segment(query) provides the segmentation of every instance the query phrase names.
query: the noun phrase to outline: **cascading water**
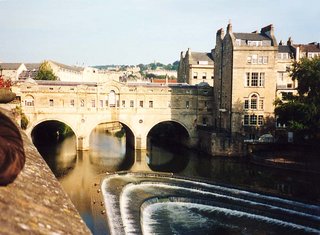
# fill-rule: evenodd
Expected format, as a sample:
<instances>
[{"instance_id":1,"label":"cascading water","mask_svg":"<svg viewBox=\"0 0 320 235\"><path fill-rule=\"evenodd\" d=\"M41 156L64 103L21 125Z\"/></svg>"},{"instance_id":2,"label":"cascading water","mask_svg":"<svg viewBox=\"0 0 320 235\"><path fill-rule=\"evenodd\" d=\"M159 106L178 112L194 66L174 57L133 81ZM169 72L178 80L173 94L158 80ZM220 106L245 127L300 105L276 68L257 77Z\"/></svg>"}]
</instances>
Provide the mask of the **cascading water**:
<instances>
[{"instance_id":1,"label":"cascading water","mask_svg":"<svg viewBox=\"0 0 320 235\"><path fill-rule=\"evenodd\" d=\"M127 172L103 176L100 180L101 184L97 184L98 192L102 191L102 200L106 214L104 218L111 234L240 234L320 234L320 206L298 202L281 198L213 184L174 176L170 174L152 173L128 173Z\"/></svg>"}]
</instances>

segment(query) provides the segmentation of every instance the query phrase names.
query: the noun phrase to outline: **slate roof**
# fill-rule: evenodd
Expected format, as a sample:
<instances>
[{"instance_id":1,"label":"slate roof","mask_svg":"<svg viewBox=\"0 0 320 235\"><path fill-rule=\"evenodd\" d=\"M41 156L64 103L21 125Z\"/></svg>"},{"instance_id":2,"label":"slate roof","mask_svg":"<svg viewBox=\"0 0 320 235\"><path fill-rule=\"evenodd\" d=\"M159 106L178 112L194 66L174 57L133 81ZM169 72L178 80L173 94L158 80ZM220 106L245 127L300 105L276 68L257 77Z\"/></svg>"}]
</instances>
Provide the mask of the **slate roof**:
<instances>
[{"instance_id":1,"label":"slate roof","mask_svg":"<svg viewBox=\"0 0 320 235\"><path fill-rule=\"evenodd\" d=\"M208 64L213 64L213 60L212 55L211 53L201 52L192 52L191 55L192 60L197 61L208 61Z\"/></svg>"},{"instance_id":2,"label":"slate roof","mask_svg":"<svg viewBox=\"0 0 320 235\"><path fill-rule=\"evenodd\" d=\"M62 68L73 71L80 72L84 71L84 68L83 67L71 66L59 63L54 61L49 61L56 65L60 67L61 68Z\"/></svg>"},{"instance_id":3,"label":"slate roof","mask_svg":"<svg viewBox=\"0 0 320 235\"><path fill-rule=\"evenodd\" d=\"M22 63L0 63L0 67L4 70L16 70L20 67Z\"/></svg>"},{"instance_id":4,"label":"slate roof","mask_svg":"<svg viewBox=\"0 0 320 235\"><path fill-rule=\"evenodd\" d=\"M26 65L27 70L31 71L34 70L38 70L41 64L39 63L25 63L25 67Z\"/></svg>"},{"instance_id":5,"label":"slate roof","mask_svg":"<svg viewBox=\"0 0 320 235\"><path fill-rule=\"evenodd\" d=\"M293 53L293 48L291 46L287 45L279 45L278 48L278 52L281 53Z\"/></svg>"},{"instance_id":6,"label":"slate roof","mask_svg":"<svg viewBox=\"0 0 320 235\"><path fill-rule=\"evenodd\" d=\"M271 39L266 36L262 35L263 34L253 33L233 33L236 39L247 40L252 41L256 41L271 40Z\"/></svg>"},{"instance_id":7,"label":"slate roof","mask_svg":"<svg viewBox=\"0 0 320 235\"><path fill-rule=\"evenodd\" d=\"M301 52L320 52L320 47L319 43L311 43L309 44L296 44L293 46L298 47L299 47Z\"/></svg>"}]
</instances>

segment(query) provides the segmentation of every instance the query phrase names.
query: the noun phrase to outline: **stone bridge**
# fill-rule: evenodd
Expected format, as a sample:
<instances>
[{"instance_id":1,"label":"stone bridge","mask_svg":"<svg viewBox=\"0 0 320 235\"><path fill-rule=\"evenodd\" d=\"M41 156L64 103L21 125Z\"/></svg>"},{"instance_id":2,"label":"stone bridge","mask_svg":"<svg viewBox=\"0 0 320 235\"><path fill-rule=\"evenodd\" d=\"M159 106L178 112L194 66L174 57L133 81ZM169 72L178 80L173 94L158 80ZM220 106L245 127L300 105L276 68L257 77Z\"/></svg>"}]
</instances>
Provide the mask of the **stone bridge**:
<instances>
[{"instance_id":1,"label":"stone bridge","mask_svg":"<svg viewBox=\"0 0 320 235\"><path fill-rule=\"evenodd\" d=\"M73 131L77 138L77 150L88 150L90 134L95 127L101 123L120 122L131 134L132 144L135 149L146 149L147 145L147 137L150 130L158 124L165 122L173 122L183 127L189 135L186 145L192 147L197 146L198 138L197 126L202 125L212 125L212 88L208 86L193 86L182 84L161 85L151 84L138 84L136 83L128 84L112 81L105 83L82 83L51 81L38 81L28 80L15 85L14 90L21 101L22 110L28 119L29 123L26 131L28 136L31 137L32 130L38 125L43 122L51 120L59 121L69 126Z\"/></svg>"}]
</instances>

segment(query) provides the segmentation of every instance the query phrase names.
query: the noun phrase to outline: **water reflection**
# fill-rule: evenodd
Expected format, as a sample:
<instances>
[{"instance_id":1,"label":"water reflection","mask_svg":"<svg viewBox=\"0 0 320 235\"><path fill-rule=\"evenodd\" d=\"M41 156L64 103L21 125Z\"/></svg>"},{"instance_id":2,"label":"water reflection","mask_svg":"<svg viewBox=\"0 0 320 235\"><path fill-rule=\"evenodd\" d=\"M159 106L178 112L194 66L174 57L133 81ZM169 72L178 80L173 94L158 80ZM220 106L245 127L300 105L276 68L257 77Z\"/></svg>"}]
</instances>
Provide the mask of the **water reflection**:
<instances>
[{"instance_id":1,"label":"water reflection","mask_svg":"<svg viewBox=\"0 0 320 235\"><path fill-rule=\"evenodd\" d=\"M170 172L189 177L202 177L221 184L226 184L253 190L274 193L284 196L292 196L298 199L316 202L320 202L320 178L313 175L305 174L256 166L251 164L242 158L231 158L211 157L189 150L176 148L172 149L167 149L163 147L152 144L148 151L135 151L126 147L125 137L119 138L105 132L104 128L99 128L95 129L91 135L90 140L90 151L76 151L76 140L74 136L68 138L54 146L37 146L39 151L61 183L67 193L83 218L86 222L89 228L93 229L93 222L90 203L91 199L90 194L93 179L98 175L107 172L114 172L124 170L128 170L136 172L145 171L153 171Z\"/></svg>"}]
</instances>

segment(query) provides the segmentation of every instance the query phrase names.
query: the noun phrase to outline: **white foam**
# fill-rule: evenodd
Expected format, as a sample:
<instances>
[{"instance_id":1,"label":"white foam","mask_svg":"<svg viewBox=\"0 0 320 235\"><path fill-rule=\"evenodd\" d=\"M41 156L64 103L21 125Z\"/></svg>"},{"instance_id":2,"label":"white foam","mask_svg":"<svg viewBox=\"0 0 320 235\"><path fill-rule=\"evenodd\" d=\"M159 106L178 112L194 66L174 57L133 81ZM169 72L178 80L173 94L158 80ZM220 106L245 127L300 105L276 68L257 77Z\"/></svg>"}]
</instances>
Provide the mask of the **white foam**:
<instances>
[{"instance_id":1,"label":"white foam","mask_svg":"<svg viewBox=\"0 0 320 235\"><path fill-rule=\"evenodd\" d=\"M211 212L219 212L229 216L238 217L238 218L242 217L246 217L253 220L265 222L270 224L274 224L282 227L286 227L298 230L302 230L306 232L316 233L320 233L320 230L311 228L304 226L284 221L263 216L249 213L230 209L213 206L199 204L183 202L165 202L166 206L170 206L175 208L178 207L185 207L190 209L195 208L206 211ZM162 208L164 203L160 202L146 206L143 212L143 224L142 228L144 234L154 234L154 231L152 225L156 224L156 221L151 218L151 215L155 213L159 208ZM177 212L176 208L173 213ZM179 215L175 214L176 217L179 217ZM186 223L187 221L183 221Z\"/></svg>"}]
</instances>

